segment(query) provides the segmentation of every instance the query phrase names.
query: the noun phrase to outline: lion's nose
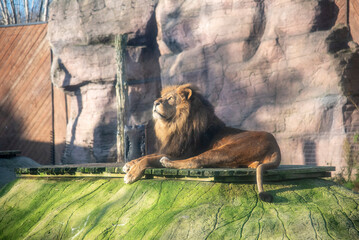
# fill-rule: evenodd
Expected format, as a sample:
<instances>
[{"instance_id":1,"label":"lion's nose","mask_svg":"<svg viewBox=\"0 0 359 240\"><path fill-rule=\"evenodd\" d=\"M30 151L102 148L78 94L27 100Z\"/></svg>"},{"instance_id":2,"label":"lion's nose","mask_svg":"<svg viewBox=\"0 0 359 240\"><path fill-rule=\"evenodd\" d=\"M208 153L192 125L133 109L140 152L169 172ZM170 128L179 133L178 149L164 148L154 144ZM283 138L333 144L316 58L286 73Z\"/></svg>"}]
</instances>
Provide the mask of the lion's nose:
<instances>
[{"instance_id":1,"label":"lion's nose","mask_svg":"<svg viewBox=\"0 0 359 240\"><path fill-rule=\"evenodd\" d=\"M160 100L156 100L154 103L154 105L155 107L161 104L161 100L159 99Z\"/></svg>"}]
</instances>

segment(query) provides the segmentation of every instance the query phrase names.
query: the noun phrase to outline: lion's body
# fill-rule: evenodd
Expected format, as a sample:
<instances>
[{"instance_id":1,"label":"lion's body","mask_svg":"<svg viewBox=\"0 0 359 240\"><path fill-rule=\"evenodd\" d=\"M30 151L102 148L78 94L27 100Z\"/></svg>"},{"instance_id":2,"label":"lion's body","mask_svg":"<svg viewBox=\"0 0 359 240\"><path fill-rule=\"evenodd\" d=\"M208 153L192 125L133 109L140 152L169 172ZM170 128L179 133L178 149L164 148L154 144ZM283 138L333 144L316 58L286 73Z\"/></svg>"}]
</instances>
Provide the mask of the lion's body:
<instances>
[{"instance_id":1,"label":"lion's body","mask_svg":"<svg viewBox=\"0 0 359 240\"><path fill-rule=\"evenodd\" d=\"M151 167L165 167L182 169L207 167L220 168L229 168L246 167L257 168L257 184L261 198L266 201L271 201L271 196L266 194L263 190L262 181L264 170L278 167L281 159L279 147L275 139L271 134L264 132L245 131L238 129L226 127L222 121L215 114L212 105L207 102L196 90L193 86L189 85L166 87L162 92L162 97L155 101L154 108L155 132L158 140L159 148L158 154L149 155L132 161L126 164L124 169L127 173L125 180L128 183L134 182L142 176L145 169Z\"/></svg>"}]
</instances>

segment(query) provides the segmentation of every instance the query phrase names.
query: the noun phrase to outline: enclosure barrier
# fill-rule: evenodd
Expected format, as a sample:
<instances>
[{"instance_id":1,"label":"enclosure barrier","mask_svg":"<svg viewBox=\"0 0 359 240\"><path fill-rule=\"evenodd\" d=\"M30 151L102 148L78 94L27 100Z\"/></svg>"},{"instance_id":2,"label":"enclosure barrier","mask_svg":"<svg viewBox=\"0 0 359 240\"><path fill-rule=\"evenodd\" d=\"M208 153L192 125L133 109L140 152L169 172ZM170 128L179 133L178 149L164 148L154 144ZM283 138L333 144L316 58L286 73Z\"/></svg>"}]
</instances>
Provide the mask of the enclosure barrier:
<instances>
[{"instance_id":1,"label":"enclosure barrier","mask_svg":"<svg viewBox=\"0 0 359 240\"><path fill-rule=\"evenodd\" d=\"M188 180L208 181L221 182L255 182L256 170L249 168L213 168L191 169L179 169L159 168L145 169L145 179L166 178ZM20 177L120 177L124 177L125 174L122 170L122 164L109 163L107 164L86 164L74 165L52 166L44 166L36 168L20 168L16 169L16 174ZM317 178L331 177L331 171L335 171L335 167L329 166L312 166L290 165L281 165L278 169L267 170L264 176L264 181L282 181L298 179Z\"/></svg>"}]
</instances>

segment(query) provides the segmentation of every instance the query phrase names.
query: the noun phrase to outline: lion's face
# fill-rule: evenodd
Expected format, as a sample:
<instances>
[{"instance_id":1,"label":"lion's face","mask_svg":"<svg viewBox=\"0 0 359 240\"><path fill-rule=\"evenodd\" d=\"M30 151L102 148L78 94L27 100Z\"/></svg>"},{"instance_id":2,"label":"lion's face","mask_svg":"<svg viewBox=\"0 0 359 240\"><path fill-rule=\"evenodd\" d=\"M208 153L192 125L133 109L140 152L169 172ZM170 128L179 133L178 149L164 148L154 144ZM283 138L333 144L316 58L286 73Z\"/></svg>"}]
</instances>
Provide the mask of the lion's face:
<instances>
[{"instance_id":1,"label":"lion's face","mask_svg":"<svg viewBox=\"0 0 359 240\"><path fill-rule=\"evenodd\" d=\"M167 88L162 92L162 96L154 102L153 109L153 119L158 120L167 121L167 122L171 121L184 109L188 108L188 102L190 99L192 94L192 90L190 89L189 85L183 85L179 87L177 86Z\"/></svg>"},{"instance_id":2,"label":"lion's face","mask_svg":"<svg viewBox=\"0 0 359 240\"><path fill-rule=\"evenodd\" d=\"M211 140L211 137L215 132L224 127L224 123L215 116L213 106L203 98L196 87L190 84L176 86L170 86L163 89L161 93L161 97L154 102L153 110L154 128L160 153L175 157L180 157L193 156L194 153L200 152L203 147L208 146Z\"/></svg>"}]
</instances>

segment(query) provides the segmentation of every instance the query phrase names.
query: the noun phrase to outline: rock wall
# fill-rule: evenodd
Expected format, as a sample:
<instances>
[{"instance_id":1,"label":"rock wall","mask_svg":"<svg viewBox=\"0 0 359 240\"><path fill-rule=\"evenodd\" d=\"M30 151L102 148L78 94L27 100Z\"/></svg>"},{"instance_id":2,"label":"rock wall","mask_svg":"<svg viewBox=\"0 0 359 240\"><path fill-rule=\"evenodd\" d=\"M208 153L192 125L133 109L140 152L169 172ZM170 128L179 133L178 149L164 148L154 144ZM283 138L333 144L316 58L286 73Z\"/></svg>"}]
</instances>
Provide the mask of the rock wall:
<instances>
[{"instance_id":1,"label":"rock wall","mask_svg":"<svg viewBox=\"0 0 359 240\"><path fill-rule=\"evenodd\" d=\"M133 84L130 89L131 107L130 124L141 124L150 121L151 103L158 93L161 86L191 82L199 86L214 106L217 114L229 125L250 130L264 130L274 133L282 149L283 164L310 164L342 166L343 143L349 133L356 131L357 110L354 106L359 90L359 51L357 45L352 42L348 26L336 23L340 10L333 0L268 0L198 1L182 0L178 1L160 0L138 2L125 1L121 3L114 1L54 1L51 6L49 26L49 37L54 53L53 82L71 95L71 118L67 131L68 146L63 162L93 162L112 161L115 154L116 115L114 85L116 70L113 42L114 35L121 33L130 33L128 53L128 75Z\"/></svg>"},{"instance_id":2,"label":"rock wall","mask_svg":"<svg viewBox=\"0 0 359 240\"><path fill-rule=\"evenodd\" d=\"M70 97L69 110L69 121L67 129L66 149L61 163L110 162L116 161L116 133L117 129L115 85L116 77L116 66L114 42L114 37L118 34L129 33L126 69L129 85L130 110L131 114L128 124L133 125L146 124L151 118L152 103L160 91L160 71L158 59L159 55L156 39L157 30L154 12L156 1L143 1L134 3L130 1L69 1L53 1L50 8L49 32L48 36L52 47L54 57L52 67L52 80L56 87L62 88Z\"/></svg>"}]
</instances>

